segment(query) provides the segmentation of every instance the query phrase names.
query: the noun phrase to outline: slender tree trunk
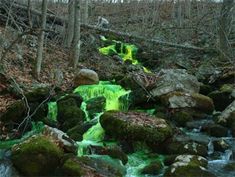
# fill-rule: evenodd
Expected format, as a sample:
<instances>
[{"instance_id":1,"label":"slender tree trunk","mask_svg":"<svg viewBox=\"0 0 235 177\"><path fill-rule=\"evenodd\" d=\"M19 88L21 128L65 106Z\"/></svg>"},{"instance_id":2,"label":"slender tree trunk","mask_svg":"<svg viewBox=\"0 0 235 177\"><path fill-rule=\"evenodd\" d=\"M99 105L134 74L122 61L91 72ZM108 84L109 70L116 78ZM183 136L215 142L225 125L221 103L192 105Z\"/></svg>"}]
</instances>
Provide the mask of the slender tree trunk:
<instances>
[{"instance_id":1,"label":"slender tree trunk","mask_svg":"<svg viewBox=\"0 0 235 177\"><path fill-rule=\"evenodd\" d=\"M84 24L88 24L89 22L88 18L89 16L89 0L85 0L85 6L84 19Z\"/></svg>"},{"instance_id":2,"label":"slender tree trunk","mask_svg":"<svg viewBox=\"0 0 235 177\"><path fill-rule=\"evenodd\" d=\"M37 76L38 80L40 75L42 62L43 56L43 50L44 38L45 34L44 30L46 26L46 22L47 8L48 1L47 0L43 0L42 3L42 8L41 23L41 27L38 39L38 43L37 56L36 73L36 78Z\"/></svg>"},{"instance_id":3,"label":"slender tree trunk","mask_svg":"<svg viewBox=\"0 0 235 177\"><path fill-rule=\"evenodd\" d=\"M231 13L234 4L233 0L223 0L223 1L220 13L219 26L219 45L222 55L221 59L227 58L230 57L229 52L229 47L230 49L228 38L229 32L231 27L232 17L232 11Z\"/></svg>"},{"instance_id":4,"label":"slender tree trunk","mask_svg":"<svg viewBox=\"0 0 235 177\"><path fill-rule=\"evenodd\" d=\"M31 13L32 7L31 0L28 0L28 11L27 9L28 13L27 11L28 15L28 19L30 28L32 28L33 24L32 26L32 17Z\"/></svg>"},{"instance_id":5,"label":"slender tree trunk","mask_svg":"<svg viewBox=\"0 0 235 177\"><path fill-rule=\"evenodd\" d=\"M64 42L64 45L68 48L70 48L72 44L72 42L74 35L74 29L75 17L74 12L75 14L74 10L75 12L74 4L75 0L69 0L68 11L68 25L66 31Z\"/></svg>"},{"instance_id":6,"label":"slender tree trunk","mask_svg":"<svg viewBox=\"0 0 235 177\"><path fill-rule=\"evenodd\" d=\"M79 60L80 52L80 44L81 46L80 37L80 27L81 21L80 23L81 18L81 14L80 7L81 1L79 0L75 0L74 9L75 13L74 14L74 20L75 18L74 25L74 36L72 44L72 57L73 57L71 61L73 61L73 66L75 70L76 68Z\"/></svg>"}]
</instances>

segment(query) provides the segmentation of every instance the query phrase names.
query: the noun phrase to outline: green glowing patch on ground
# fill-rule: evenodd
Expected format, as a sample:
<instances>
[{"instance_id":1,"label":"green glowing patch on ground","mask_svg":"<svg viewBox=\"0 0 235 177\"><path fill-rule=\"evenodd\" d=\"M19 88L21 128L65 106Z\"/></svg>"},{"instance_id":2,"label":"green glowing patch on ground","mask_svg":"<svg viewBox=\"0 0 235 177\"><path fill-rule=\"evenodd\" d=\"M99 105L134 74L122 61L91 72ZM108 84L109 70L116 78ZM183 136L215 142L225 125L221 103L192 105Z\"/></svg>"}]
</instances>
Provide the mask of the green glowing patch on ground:
<instances>
[{"instance_id":1,"label":"green glowing patch on ground","mask_svg":"<svg viewBox=\"0 0 235 177\"><path fill-rule=\"evenodd\" d=\"M134 65L141 65L136 58L136 56L138 49L135 45L130 44L126 43L123 43L119 41L112 40L112 43L114 43L110 45L105 47L99 48L99 51L101 54L110 56L117 55L122 58L123 61L129 61ZM143 70L147 73L151 73L147 68L142 66ZM107 40L103 35L101 38L102 41L107 41Z\"/></svg>"}]
</instances>

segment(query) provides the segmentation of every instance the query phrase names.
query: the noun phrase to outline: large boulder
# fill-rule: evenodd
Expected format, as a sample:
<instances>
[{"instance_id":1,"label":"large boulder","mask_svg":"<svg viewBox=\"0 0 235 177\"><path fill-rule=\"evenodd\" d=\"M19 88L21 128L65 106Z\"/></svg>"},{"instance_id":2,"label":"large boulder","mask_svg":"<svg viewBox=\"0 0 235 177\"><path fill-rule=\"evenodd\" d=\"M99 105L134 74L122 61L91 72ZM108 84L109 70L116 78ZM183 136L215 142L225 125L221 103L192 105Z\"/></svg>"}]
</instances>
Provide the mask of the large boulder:
<instances>
[{"instance_id":1,"label":"large boulder","mask_svg":"<svg viewBox=\"0 0 235 177\"><path fill-rule=\"evenodd\" d=\"M232 94L234 90L234 86L230 84L231 85L227 84L226 84L224 85L218 90L212 92L208 95L211 99L212 97L213 103L214 101L215 109L218 111L222 111L230 104L231 104L234 99L234 96L233 98Z\"/></svg>"},{"instance_id":2,"label":"large boulder","mask_svg":"<svg viewBox=\"0 0 235 177\"><path fill-rule=\"evenodd\" d=\"M98 75L95 71L88 69L82 69L75 75L74 80L74 86L76 87L82 85L88 85L97 84L99 83L99 79Z\"/></svg>"},{"instance_id":3,"label":"large boulder","mask_svg":"<svg viewBox=\"0 0 235 177\"><path fill-rule=\"evenodd\" d=\"M208 113L208 114L212 113L214 109L214 105L212 99L208 97L197 93L192 93L176 92L172 92L162 96L161 99L162 103L168 107L173 109L182 108L191 108L195 109L204 113Z\"/></svg>"},{"instance_id":4,"label":"large boulder","mask_svg":"<svg viewBox=\"0 0 235 177\"><path fill-rule=\"evenodd\" d=\"M13 146L12 151L12 161L17 170L23 174L25 176L49 176L53 175L55 167L56 169L59 164L60 160L60 159L63 155L63 150L56 145L52 140L47 137L43 136L37 136L31 138L24 142L20 144Z\"/></svg>"},{"instance_id":5,"label":"large boulder","mask_svg":"<svg viewBox=\"0 0 235 177\"><path fill-rule=\"evenodd\" d=\"M168 69L164 70L161 70L159 74L159 78L156 83L155 86L150 92L154 97L158 97L162 95L167 94L171 92L177 91L189 93L198 93L200 89L200 84L195 76L191 75L186 72L186 70L180 69Z\"/></svg>"},{"instance_id":6,"label":"large boulder","mask_svg":"<svg viewBox=\"0 0 235 177\"><path fill-rule=\"evenodd\" d=\"M100 121L101 125L104 129L106 134L116 138L119 139L125 139L133 141L141 141L149 143L155 143L157 144L163 141L172 136L172 129L167 123L164 119L162 119L150 116L145 113L135 112L124 112L108 111L110 112L106 112L100 117Z\"/></svg>"},{"instance_id":7,"label":"large boulder","mask_svg":"<svg viewBox=\"0 0 235 177\"><path fill-rule=\"evenodd\" d=\"M218 123L226 126L231 127L232 127L232 129L235 124L235 101L233 101L218 117L217 121Z\"/></svg>"},{"instance_id":8,"label":"large boulder","mask_svg":"<svg viewBox=\"0 0 235 177\"><path fill-rule=\"evenodd\" d=\"M192 155L180 155L176 157L175 161L166 171L164 175L164 177L183 177L181 176L193 177L197 176L204 177L214 177L216 176L212 174L206 170L207 164L207 160L204 158L200 156Z\"/></svg>"}]
</instances>

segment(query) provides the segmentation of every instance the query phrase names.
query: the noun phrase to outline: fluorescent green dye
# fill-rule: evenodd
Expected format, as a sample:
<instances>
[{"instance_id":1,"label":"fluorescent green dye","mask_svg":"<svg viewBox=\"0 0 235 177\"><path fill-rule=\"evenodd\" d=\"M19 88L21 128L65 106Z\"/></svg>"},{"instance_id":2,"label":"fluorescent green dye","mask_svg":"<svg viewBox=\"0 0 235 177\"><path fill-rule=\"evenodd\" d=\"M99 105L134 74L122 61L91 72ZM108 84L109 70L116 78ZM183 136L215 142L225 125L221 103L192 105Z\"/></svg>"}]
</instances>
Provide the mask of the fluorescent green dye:
<instances>
[{"instance_id":1,"label":"fluorescent green dye","mask_svg":"<svg viewBox=\"0 0 235 177\"><path fill-rule=\"evenodd\" d=\"M56 121L57 119L57 110L58 112L57 103L55 102L49 102L48 105L48 113L47 117L51 120L52 120Z\"/></svg>"},{"instance_id":2,"label":"fluorescent green dye","mask_svg":"<svg viewBox=\"0 0 235 177\"><path fill-rule=\"evenodd\" d=\"M136 56L138 48L134 45L126 43L123 43L119 41L112 40L113 44L105 47L99 48L99 52L104 55L112 56L113 55L117 55L123 59L123 61L132 61L130 62L134 65L141 65L136 58ZM152 73L146 67L142 67L144 71L144 72L148 73ZM106 41L108 40L103 36L102 35L101 40Z\"/></svg>"},{"instance_id":3,"label":"fluorescent green dye","mask_svg":"<svg viewBox=\"0 0 235 177\"><path fill-rule=\"evenodd\" d=\"M42 132L44 128L44 124L41 122L32 122L32 130L24 134L22 138L18 139L4 141L0 141L0 149L6 149L10 148L15 144L17 144L24 141L32 136L36 134L38 134Z\"/></svg>"}]
</instances>

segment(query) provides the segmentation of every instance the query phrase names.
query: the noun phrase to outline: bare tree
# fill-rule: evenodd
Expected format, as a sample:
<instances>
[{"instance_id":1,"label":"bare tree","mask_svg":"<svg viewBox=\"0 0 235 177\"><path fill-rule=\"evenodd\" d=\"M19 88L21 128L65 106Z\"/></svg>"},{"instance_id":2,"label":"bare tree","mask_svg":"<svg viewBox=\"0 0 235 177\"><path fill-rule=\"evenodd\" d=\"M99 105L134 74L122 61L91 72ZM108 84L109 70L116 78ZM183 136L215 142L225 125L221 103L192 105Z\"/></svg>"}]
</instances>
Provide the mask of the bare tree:
<instances>
[{"instance_id":1,"label":"bare tree","mask_svg":"<svg viewBox=\"0 0 235 177\"><path fill-rule=\"evenodd\" d=\"M45 31L46 24L47 8L48 1L47 0L43 0L42 3L42 7L41 24L41 28L39 33L38 42L37 56L36 73L36 77L39 78L41 70L42 61L43 57L43 48L45 32L44 29Z\"/></svg>"},{"instance_id":2,"label":"bare tree","mask_svg":"<svg viewBox=\"0 0 235 177\"><path fill-rule=\"evenodd\" d=\"M220 13L219 26L219 46L222 53L222 58L226 58L230 57L229 50L230 46L229 45L228 37L231 26L232 19L231 14L232 14L231 12L233 8L233 6L234 0L223 0L223 1Z\"/></svg>"},{"instance_id":3,"label":"bare tree","mask_svg":"<svg viewBox=\"0 0 235 177\"><path fill-rule=\"evenodd\" d=\"M71 48L72 53L71 57L71 62L73 62L73 66L75 70L76 68L79 60L80 52L80 44L81 46L80 38L80 34L81 14L80 7L81 1L79 0L75 0L74 7L74 35L72 45L72 50Z\"/></svg>"}]
</instances>

